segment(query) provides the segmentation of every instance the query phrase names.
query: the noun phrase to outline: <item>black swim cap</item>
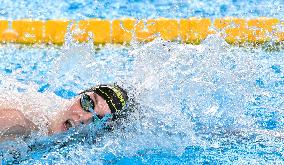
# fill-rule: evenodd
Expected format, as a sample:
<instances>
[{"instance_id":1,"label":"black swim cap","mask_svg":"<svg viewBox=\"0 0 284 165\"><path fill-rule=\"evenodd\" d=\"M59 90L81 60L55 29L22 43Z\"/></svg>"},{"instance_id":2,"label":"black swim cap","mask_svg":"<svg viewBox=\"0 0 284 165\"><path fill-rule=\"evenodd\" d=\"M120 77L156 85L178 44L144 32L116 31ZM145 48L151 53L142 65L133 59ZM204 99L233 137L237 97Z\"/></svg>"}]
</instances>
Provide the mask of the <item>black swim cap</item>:
<instances>
[{"instance_id":1,"label":"black swim cap","mask_svg":"<svg viewBox=\"0 0 284 165\"><path fill-rule=\"evenodd\" d=\"M113 114L118 113L125 107L128 100L127 92L123 89L117 85L98 85L82 92L80 93L90 92L94 92L100 96L104 99L105 99L112 113Z\"/></svg>"}]
</instances>

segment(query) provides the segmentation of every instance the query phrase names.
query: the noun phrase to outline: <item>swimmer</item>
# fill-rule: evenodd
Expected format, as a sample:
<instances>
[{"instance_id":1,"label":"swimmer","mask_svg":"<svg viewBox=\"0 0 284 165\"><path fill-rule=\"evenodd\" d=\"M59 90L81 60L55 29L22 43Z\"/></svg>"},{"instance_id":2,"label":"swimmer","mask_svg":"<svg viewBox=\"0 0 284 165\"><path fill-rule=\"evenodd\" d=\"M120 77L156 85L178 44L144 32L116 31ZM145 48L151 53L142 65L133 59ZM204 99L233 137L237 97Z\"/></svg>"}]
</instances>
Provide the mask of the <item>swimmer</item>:
<instances>
[{"instance_id":1,"label":"swimmer","mask_svg":"<svg viewBox=\"0 0 284 165\"><path fill-rule=\"evenodd\" d=\"M113 121L118 118L123 112L127 104L128 98L126 91L120 87L116 85L99 85L84 91L80 93L73 99L68 101L68 106L64 109L57 112L56 115L49 119L48 125L46 124L48 135L59 134L57 133L65 132L71 128L75 128L79 126L86 125L92 123L96 124L104 122L103 125L110 121ZM31 133L39 130L38 126L26 117L23 112L19 111L17 108L13 108L5 107L5 103L0 103L0 141L8 140L12 140L16 138L23 137L28 137Z\"/></svg>"},{"instance_id":2,"label":"swimmer","mask_svg":"<svg viewBox=\"0 0 284 165\"><path fill-rule=\"evenodd\" d=\"M7 140L12 140L18 138L23 138L28 137L34 132L38 132L45 128L46 128L46 135L52 135L66 132L67 130L81 126L86 126L92 123L95 125L98 124L104 124L107 126L108 121L113 121L122 116L126 109L128 103L128 97L126 91L116 85L98 85L80 93L73 99L65 101L67 106L58 110L52 117L47 117L48 121L40 120L38 123L34 122L29 115L24 114L24 111L29 110L25 107L22 112L19 109L21 103L17 101L13 103L11 102L21 95L12 97L8 103L4 99L0 99L0 142ZM240 130L228 130L226 134L234 134L239 135L253 133L270 136L278 138L284 138L284 133L270 130L246 129ZM38 119L43 117L42 113L36 114L31 113L34 118ZM53 99L54 104L58 104L63 103ZM45 101L46 97L39 100ZM40 105L38 109L42 110ZM32 107L31 105L26 107ZM40 123L42 127L39 127Z\"/></svg>"}]
</instances>

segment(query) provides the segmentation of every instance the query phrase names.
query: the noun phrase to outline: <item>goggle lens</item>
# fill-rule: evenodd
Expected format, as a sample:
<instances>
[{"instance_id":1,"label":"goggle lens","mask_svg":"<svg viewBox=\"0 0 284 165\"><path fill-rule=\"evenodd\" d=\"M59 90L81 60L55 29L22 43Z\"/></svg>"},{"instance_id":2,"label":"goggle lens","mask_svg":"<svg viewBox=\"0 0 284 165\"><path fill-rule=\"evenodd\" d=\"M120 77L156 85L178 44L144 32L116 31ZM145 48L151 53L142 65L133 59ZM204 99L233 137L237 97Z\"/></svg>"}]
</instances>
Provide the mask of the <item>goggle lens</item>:
<instances>
[{"instance_id":1,"label":"goggle lens","mask_svg":"<svg viewBox=\"0 0 284 165\"><path fill-rule=\"evenodd\" d=\"M90 112L94 111L95 106L94 102L90 97L90 96L86 94L82 94L80 100L81 105L83 110L87 112Z\"/></svg>"},{"instance_id":2,"label":"goggle lens","mask_svg":"<svg viewBox=\"0 0 284 165\"><path fill-rule=\"evenodd\" d=\"M95 107L95 103L94 102L89 95L88 95L84 93L82 94L81 95L80 102L81 106L84 111L93 113L93 123L98 124L98 122L102 123L106 123L108 120L112 118L112 115L111 114L107 114L102 117L102 116L96 114L95 110L94 112Z\"/></svg>"}]
</instances>

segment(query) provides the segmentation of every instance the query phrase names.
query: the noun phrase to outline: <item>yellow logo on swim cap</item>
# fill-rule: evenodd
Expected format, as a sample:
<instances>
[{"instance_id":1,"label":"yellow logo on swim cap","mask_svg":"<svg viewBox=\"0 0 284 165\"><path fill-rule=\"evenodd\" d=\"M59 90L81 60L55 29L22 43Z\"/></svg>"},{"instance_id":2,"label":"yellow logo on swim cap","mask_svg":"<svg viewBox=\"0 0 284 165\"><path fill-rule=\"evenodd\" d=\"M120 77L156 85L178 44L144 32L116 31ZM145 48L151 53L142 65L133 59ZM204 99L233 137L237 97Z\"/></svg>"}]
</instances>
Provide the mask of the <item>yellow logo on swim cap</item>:
<instances>
[{"instance_id":1,"label":"yellow logo on swim cap","mask_svg":"<svg viewBox=\"0 0 284 165\"><path fill-rule=\"evenodd\" d=\"M126 103L126 102L123 97L122 93L117 87L113 86L112 90L113 90L119 99L122 105L122 107L124 107Z\"/></svg>"}]
</instances>

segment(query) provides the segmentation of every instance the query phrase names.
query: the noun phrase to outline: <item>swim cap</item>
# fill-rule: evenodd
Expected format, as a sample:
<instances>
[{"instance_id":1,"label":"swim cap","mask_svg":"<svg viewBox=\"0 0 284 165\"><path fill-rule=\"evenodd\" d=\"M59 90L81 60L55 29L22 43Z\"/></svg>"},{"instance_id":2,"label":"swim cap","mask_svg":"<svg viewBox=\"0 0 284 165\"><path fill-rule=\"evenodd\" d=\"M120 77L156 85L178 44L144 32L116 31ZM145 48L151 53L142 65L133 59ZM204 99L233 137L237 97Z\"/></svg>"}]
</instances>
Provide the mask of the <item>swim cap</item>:
<instances>
[{"instance_id":1,"label":"swim cap","mask_svg":"<svg viewBox=\"0 0 284 165\"><path fill-rule=\"evenodd\" d=\"M105 99L112 113L113 114L118 113L125 107L128 100L127 92L117 85L98 85L82 92L80 93L90 92L94 92L100 96L104 99Z\"/></svg>"}]
</instances>

